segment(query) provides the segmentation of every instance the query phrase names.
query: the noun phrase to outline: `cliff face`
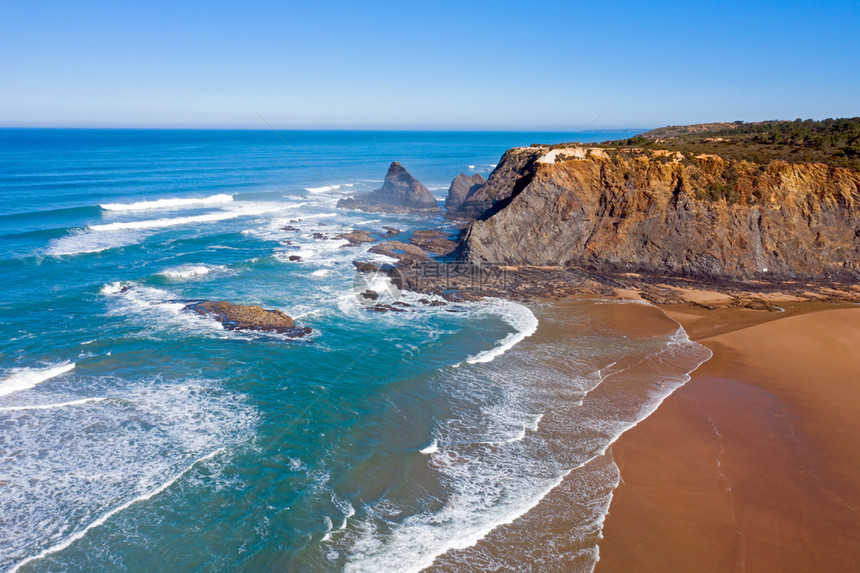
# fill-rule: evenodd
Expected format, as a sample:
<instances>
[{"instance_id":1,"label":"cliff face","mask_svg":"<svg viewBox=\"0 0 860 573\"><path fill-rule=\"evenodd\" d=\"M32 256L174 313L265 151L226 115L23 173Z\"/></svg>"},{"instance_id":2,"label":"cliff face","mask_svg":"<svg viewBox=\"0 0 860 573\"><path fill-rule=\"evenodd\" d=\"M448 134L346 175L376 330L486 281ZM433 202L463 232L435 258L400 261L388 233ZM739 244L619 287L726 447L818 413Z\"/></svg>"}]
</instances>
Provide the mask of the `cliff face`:
<instances>
[{"instance_id":1,"label":"cliff face","mask_svg":"<svg viewBox=\"0 0 860 573\"><path fill-rule=\"evenodd\" d=\"M468 261L534 265L575 265L608 270L624 270L721 279L784 278L827 278L860 279L860 172L818 164L795 165L777 161L763 166L744 161L727 161L715 156L685 156L679 153L574 149L525 148L508 151L489 181L465 200L463 207L473 206L473 216L482 218L470 224L461 247L461 256Z\"/></svg>"},{"instance_id":2,"label":"cliff face","mask_svg":"<svg viewBox=\"0 0 860 573\"><path fill-rule=\"evenodd\" d=\"M337 203L337 207L379 212L416 212L438 211L439 207L437 201L429 190L412 176L399 162L393 162L389 168L382 187L374 191L357 195L351 198L340 199Z\"/></svg>"},{"instance_id":3,"label":"cliff face","mask_svg":"<svg viewBox=\"0 0 860 573\"><path fill-rule=\"evenodd\" d=\"M487 182L481 174L474 174L470 176L463 174L459 174L453 181L448 190L445 205L445 209L449 214L453 214L458 211L468 196L476 191Z\"/></svg>"},{"instance_id":4,"label":"cliff face","mask_svg":"<svg viewBox=\"0 0 860 573\"><path fill-rule=\"evenodd\" d=\"M459 207L453 211L448 210L450 215L468 218L474 218L486 216L490 212L504 204L511 196L519 192L531 179L534 163L541 155L541 150L536 148L514 148L505 153L487 181L482 186L471 190L461 202Z\"/></svg>"}]
</instances>

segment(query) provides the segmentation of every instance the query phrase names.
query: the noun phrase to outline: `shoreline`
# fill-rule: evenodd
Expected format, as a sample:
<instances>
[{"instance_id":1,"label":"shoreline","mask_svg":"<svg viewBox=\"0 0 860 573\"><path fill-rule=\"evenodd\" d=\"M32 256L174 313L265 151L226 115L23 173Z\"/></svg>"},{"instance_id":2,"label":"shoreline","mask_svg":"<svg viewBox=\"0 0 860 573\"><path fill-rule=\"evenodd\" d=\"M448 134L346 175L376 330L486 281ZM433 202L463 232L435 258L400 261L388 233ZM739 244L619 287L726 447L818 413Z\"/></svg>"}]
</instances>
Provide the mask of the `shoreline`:
<instances>
[{"instance_id":1,"label":"shoreline","mask_svg":"<svg viewBox=\"0 0 860 573\"><path fill-rule=\"evenodd\" d=\"M603 528L597 572L652 570L753 571L857 570L860 566L860 492L855 469L860 461L860 447L851 440L860 430L860 313L860 308L835 308L807 303L786 305L786 312L776 314L737 309L708 310L679 304L661 308L682 325L690 337L709 348L715 355L692 374L691 380L672 394L653 414L619 438L612 447L612 455L622 474Z\"/></svg>"},{"instance_id":2,"label":"shoreline","mask_svg":"<svg viewBox=\"0 0 860 573\"><path fill-rule=\"evenodd\" d=\"M534 392L539 420L521 437L542 442L541 459L554 460L562 471L553 485L504 522L495 525L467 547L452 548L436 556L432 564L422 571L456 571L465 566L492 566L514 569L539 562L550 570L592 570L601 528L619 475L610 453L614 441L652 414L671 393L689 380L689 374L711 355L700 345L679 339L680 325L655 305L634 300L585 297L563 301L546 300L532 311L539 317L541 326L511 356L545 356L549 359L527 364L541 376L526 383ZM611 340L619 341L620 346L604 355Z\"/></svg>"}]
</instances>

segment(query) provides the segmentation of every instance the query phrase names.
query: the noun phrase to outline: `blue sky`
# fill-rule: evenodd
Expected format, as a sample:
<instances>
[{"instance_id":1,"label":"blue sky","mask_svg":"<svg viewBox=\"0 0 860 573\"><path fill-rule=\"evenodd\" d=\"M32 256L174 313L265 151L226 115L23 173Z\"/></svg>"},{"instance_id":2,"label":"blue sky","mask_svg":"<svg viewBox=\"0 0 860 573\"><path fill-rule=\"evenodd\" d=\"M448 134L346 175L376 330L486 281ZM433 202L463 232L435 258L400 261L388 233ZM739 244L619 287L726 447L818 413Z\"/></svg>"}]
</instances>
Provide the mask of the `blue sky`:
<instances>
[{"instance_id":1,"label":"blue sky","mask_svg":"<svg viewBox=\"0 0 860 573\"><path fill-rule=\"evenodd\" d=\"M718 121L860 116L860 2L821 2L539 2L245 2L34 2L0 2L0 126L54 126L261 127L256 110L279 128L602 129Z\"/></svg>"}]
</instances>

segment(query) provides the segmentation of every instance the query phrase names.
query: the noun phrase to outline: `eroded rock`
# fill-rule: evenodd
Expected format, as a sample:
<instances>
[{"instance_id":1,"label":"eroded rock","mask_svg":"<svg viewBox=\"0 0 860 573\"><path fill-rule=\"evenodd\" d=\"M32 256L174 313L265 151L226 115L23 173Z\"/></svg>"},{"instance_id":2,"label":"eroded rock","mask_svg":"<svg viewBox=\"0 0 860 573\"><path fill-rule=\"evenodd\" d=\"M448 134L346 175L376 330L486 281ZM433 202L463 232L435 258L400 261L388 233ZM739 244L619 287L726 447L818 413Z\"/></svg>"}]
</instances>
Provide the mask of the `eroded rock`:
<instances>
[{"instance_id":1,"label":"eroded rock","mask_svg":"<svg viewBox=\"0 0 860 573\"><path fill-rule=\"evenodd\" d=\"M373 237L371 232L366 230L354 230L337 235L337 238L343 239L348 241L348 244L344 245L344 247L356 247L366 243L372 243L377 241L377 239Z\"/></svg>"},{"instance_id":2,"label":"eroded rock","mask_svg":"<svg viewBox=\"0 0 860 573\"><path fill-rule=\"evenodd\" d=\"M475 193L480 187L486 183L486 179L481 174L475 174L470 176L463 174L459 174L452 182L449 188L445 203L446 210L449 214L453 214L458 211L468 196Z\"/></svg>"},{"instance_id":3,"label":"eroded rock","mask_svg":"<svg viewBox=\"0 0 860 573\"><path fill-rule=\"evenodd\" d=\"M374 191L357 195L351 198L340 199L337 203L337 207L377 212L403 213L410 212L423 212L428 213L440 211L439 205L429 190L412 176L399 162L393 162L389 168L382 187Z\"/></svg>"},{"instance_id":4,"label":"eroded rock","mask_svg":"<svg viewBox=\"0 0 860 573\"><path fill-rule=\"evenodd\" d=\"M442 256L448 255L454 251L457 246L456 242L448 238L448 233L439 229L431 230L419 230L415 231L410 239L410 243L433 255Z\"/></svg>"},{"instance_id":5,"label":"eroded rock","mask_svg":"<svg viewBox=\"0 0 860 573\"><path fill-rule=\"evenodd\" d=\"M186 305L183 310L196 313L201 316L216 320L227 330L243 330L273 332L287 335L291 337L300 337L310 333L312 328L306 327L297 327L292 318L281 311L265 309L255 305L238 305L225 301L197 301Z\"/></svg>"}]
</instances>

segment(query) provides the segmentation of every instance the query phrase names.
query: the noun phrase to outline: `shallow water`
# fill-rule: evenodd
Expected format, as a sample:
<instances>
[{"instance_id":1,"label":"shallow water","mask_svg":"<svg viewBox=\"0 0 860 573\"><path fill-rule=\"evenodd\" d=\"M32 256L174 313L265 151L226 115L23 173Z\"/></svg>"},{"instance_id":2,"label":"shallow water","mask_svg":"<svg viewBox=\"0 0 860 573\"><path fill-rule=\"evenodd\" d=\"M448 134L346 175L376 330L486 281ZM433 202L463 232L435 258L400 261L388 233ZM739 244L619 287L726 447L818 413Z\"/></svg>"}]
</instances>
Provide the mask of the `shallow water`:
<instances>
[{"instance_id":1,"label":"shallow water","mask_svg":"<svg viewBox=\"0 0 860 573\"><path fill-rule=\"evenodd\" d=\"M614 474L602 451L682 380L702 352L670 324L641 333L627 324L639 309L591 302L565 308L563 325L552 308L499 301L387 314L367 313L352 296L353 259L374 257L364 248L343 248L344 241L313 238L355 228L379 231L387 224L406 230L438 224L442 220L341 211L333 206L339 197L378 186L390 161L399 160L442 199L452 177L474 167L486 175L506 148L541 141L586 139L582 134L287 132L292 150L270 132L0 130L0 327L0 562L0 569L85 571L100 570L417 570L453 547L459 564L517 563L492 544L506 524L568 488L578 509L572 540L581 567L593 565L595 534ZM315 331L306 339L232 332L181 311L184 299L222 299L283 310ZM628 134L596 133L586 137L603 140ZM654 377L666 374L671 383L656 387ZM581 472L601 464L605 471Z\"/></svg>"}]
</instances>

